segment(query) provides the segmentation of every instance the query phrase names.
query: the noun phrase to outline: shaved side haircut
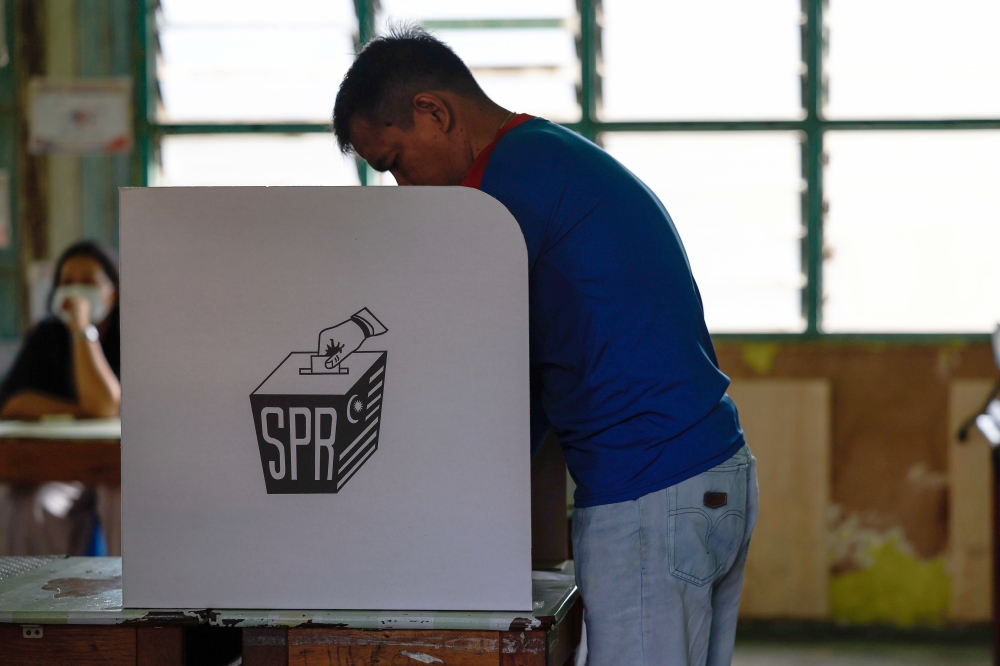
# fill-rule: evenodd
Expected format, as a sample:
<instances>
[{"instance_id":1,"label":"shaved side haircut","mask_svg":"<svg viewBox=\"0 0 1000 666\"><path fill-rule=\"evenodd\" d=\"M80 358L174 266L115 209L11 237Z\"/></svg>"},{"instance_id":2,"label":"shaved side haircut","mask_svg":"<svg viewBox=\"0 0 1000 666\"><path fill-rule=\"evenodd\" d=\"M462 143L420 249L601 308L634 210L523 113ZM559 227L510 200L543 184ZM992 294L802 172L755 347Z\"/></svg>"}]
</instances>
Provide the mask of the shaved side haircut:
<instances>
[{"instance_id":1,"label":"shaved side haircut","mask_svg":"<svg viewBox=\"0 0 1000 666\"><path fill-rule=\"evenodd\" d=\"M387 33L374 39L365 46L348 71L339 89L333 112L333 129L341 151L346 154L351 152L350 127L355 117L361 116L368 120L409 129L413 124L412 99L419 92L447 91L473 98L487 98L465 64L451 48L422 29L414 26L396 26Z\"/></svg>"}]
</instances>

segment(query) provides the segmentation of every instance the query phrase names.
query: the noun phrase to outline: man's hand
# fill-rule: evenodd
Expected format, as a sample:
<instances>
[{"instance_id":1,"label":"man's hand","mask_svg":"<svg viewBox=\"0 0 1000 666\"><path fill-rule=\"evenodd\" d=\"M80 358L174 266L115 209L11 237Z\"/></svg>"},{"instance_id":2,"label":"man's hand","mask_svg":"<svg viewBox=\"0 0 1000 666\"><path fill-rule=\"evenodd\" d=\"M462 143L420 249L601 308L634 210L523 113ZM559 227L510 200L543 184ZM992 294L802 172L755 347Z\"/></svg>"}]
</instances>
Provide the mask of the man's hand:
<instances>
[{"instance_id":1,"label":"man's hand","mask_svg":"<svg viewBox=\"0 0 1000 666\"><path fill-rule=\"evenodd\" d=\"M324 364L328 370L337 366L344 358L358 349L366 338L366 332L353 320L349 320L336 326L322 330L319 336L318 354L328 357Z\"/></svg>"}]
</instances>

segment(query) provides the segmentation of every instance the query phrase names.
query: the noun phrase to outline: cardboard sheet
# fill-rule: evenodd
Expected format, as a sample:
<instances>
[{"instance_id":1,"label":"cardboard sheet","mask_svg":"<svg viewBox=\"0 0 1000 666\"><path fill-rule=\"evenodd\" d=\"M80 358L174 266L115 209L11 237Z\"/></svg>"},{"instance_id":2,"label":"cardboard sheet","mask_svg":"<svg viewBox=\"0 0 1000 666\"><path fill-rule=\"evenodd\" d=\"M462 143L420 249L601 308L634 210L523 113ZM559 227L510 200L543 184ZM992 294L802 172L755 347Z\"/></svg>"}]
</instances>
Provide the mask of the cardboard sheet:
<instances>
[{"instance_id":1,"label":"cardboard sheet","mask_svg":"<svg viewBox=\"0 0 1000 666\"><path fill-rule=\"evenodd\" d=\"M522 233L509 212L492 198L468 188L232 188L130 188L121 194L123 450L123 594L126 607L529 611L531 599L527 257Z\"/></svg>"}]
</instances>

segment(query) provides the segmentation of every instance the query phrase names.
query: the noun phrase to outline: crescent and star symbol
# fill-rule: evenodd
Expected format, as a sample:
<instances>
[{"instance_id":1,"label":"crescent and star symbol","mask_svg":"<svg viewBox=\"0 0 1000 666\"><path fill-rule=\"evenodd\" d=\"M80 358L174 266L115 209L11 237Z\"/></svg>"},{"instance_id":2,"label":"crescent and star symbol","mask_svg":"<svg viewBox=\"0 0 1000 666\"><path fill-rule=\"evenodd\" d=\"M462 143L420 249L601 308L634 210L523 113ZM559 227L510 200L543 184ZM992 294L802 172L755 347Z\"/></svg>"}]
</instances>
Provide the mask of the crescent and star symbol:
<instances>
[{"instance_id":1,"label":"crescent and star symbol","mask_svg":"<svg viewBox=\"0 0 1000 666\"><path fill-rule=\"evenodd\" d=\"M364 404L358 397L356 394L351 396L348 402L348 408L346 411L347 418L350 423L354 424L358 422L358 419L353 416L359 416L364 410Z\"/></svg>"}]
</instances>

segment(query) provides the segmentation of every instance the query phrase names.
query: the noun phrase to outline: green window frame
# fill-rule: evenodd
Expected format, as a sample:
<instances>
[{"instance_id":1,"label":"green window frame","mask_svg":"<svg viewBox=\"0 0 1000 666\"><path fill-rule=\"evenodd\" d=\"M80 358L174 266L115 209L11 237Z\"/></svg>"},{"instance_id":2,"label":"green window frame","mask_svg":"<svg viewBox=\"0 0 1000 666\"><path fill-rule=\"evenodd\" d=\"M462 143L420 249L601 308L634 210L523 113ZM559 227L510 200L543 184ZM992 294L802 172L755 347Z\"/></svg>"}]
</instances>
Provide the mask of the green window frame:
<instances>
[{"instance_id":1,"label":"green window frame","mask_svg":"<svg viewBox=\"0 0 1000 666\"><path fill-rule=\"evenodd\" d=\"M8 198L0 201L0 206L7 206L6 217L10 224L10 236L8 245L0 250L0 341L16 340L20 333L19 306L20 302L21 264L19 253L19 236L17 191L19 186L18 151L19 137L15 56L14 6L7 0L0 0L3 10L0 14L0 18L4 23L0 31L4 35L6 50L10 58L0 69L0 170L5 171L8 177Z\"/></svg>"},{"instance_id":2,"label":"green window frame","mask_svg":"<svg viewBox=\"0 0 1000 666\"><path fill-rule=\"evenodd\" d=\"M738 342L773 342L813 340L835 342L892 342L897 343L988 342L989 333L829 333L822 331L824 219L826 208L823 189L824 133L829 130L945 130L1000 129L1000 118L904 120L828 120L821 115L824 91L823 63L826 39L822 19L827 0L803 0L802 50L804 70L802 85L805 116L800 120L779 120L607 122L598 118L600 38L599 13L601 0L577 0L580 23L578 42L581 86L579 92L581 120L563 124L595 142L603 132L702 132L797 131L804 137L802 167L806 188L803 198L803 223L802 260L805 285L802 291L802 309L806 322L806 330L796 333L729 333L713 335L714 339ZM139 0L143 8L137 15L136 125L135 129L139 174L135 185L148 185L157 142L164 135L244 133L295 134L329 132L329 125L318 123L175 123L159 123L155 115L156 67L155 38L155 0ZM528 19L524 20L426 21L427 28L549 28L563 25L560 19ZM361 44L373 35L376 0L354 0ZM369 167L359 161L359 175L362 185L368 185Z\"/></svg>"}]
</instances>

